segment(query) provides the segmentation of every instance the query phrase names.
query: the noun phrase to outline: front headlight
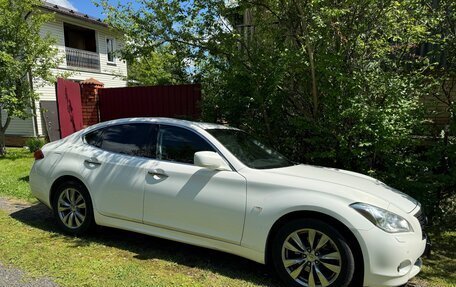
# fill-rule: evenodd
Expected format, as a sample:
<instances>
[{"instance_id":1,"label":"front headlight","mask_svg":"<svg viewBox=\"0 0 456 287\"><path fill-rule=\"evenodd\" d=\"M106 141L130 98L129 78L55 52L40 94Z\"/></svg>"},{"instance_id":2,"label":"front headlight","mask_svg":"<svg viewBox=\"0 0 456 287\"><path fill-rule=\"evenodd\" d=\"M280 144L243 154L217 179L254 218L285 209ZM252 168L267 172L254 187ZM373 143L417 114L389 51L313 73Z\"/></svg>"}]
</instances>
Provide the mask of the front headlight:
<instances>
[{"instance_id":1,"label":"front headlight","mask_svg":"<svg viewBox=\"0 0 456 287\"><path fill-rule=\"evenodd\" d=\"M413 231L413 229L407 220L400 216L387 210L371 205L364 203L355 203L350 205L353 208L379 228L389 233L393 233L408 232Z\"/></svg>"}]
</instances>

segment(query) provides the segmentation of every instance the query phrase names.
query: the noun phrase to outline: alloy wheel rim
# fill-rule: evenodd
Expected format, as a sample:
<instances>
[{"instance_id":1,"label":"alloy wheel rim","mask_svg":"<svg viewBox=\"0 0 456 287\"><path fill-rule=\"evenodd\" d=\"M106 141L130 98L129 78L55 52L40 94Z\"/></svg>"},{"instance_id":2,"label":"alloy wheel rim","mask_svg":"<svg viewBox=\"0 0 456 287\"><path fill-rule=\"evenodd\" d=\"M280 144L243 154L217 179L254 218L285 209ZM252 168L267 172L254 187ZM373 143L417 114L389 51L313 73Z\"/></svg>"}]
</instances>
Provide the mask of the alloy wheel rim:
<instances>
[{"instance_id":1,"label":"alloy wheel rim","mask_svg":"<svg viewBox=\"0 0 456 287\"><path fill-rule=\"evenodd\" d=\"M322 232L317 230L308 228L295 231L288 236L284 242L282 248L282 263L288 273L292 279L302 286L309 287L325 287L330 285L336 281L341 271L341 255L338 248L332 239Z\"/></svg>"},{"instance_id":2,"label":"alloy wheel rim","mask_svg":"<svg viewBox=\"0 0 456 287\"><path fill-rule=\"evenodd\" d=\"M59 217L62 223L67 227L71 229L76 229L80 227L84 222L86 218L87 212L86 203L84 198L82 194L77 190L73 188L67 188L60 194L57 205Z\"/></svg>"}]
</instances>

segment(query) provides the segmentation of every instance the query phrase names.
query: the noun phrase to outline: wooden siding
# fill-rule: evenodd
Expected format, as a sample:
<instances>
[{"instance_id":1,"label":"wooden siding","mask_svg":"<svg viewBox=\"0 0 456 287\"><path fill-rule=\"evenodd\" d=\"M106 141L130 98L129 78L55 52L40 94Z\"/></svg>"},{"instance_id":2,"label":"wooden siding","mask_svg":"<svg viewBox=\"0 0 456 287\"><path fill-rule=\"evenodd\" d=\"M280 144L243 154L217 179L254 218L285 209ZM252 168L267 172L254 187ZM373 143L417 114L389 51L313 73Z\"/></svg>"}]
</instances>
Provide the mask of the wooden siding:
<instances>
[{"instance_id":1,"label":"wooden siding","mask_svg":"<svg viewBox=\"0 0 456 287\"><path fill-rule=\"evenodd\" d=\"M103 73L127 76L127 63L116 58L115 65L109 64L107 58L107 51L106 38L114 38L115 49L119 49L124 45L120 35L107 28L78 20L60 15L56 15L55 21L46 23L43 26L41 32L42 36L49 34L56 39L56 46L59 50L59 54L63 61L59 67L65 71L68 69L76 71L78 70L73 67L69 67L66 65L65 54L64 23L75 25L88 28L95 30L97 45L97 51L100 57L100 72Z\"/></svg>"},{"instance_id":2,"label":"wooden siding","mask_svg":"<svg viewBox=\"0 0 456 287\"><path fill-rule=\"evenodd\" d=\"M111 38L115 39L115 49L120 48L123 44L121 37L110 29L97 25L89 23L61 15L56 15L55 21L44 24L41 31L42 36L49 34L57 40L55 45L59 51L59 56L63 61L58 69L54 69L53 73L57 75L65 73L70 73L68 79L79 81L85 80L89 78L94 78L103 83L106 88L121 87L127 87L127 82L121 78L127 75L127 63L116 58L115 65L108 64L107 55L106 38ZM100 58L100 72L80 71L66 65L65 52L64 23L67 23L92 29L96 31L97 50ZM56 89L55 84L43 84L39 79L34 82L35 89L40 95L40 100L56 101ZM39 102L36 103L37 111L38 133L41 137L45 133L44 124L39 107Z\"/></svg>"},{"instance_id":3,"label":"wooden siding","mask_svg":"<svg viewBox=\"0 0 456 287\"><path fill-rule=\"evenodd\" d=\"M7 135L18 135L32 137L34 136L33 119L34 118L29 118L24 120L13 118L6 132ZM4 124L6 120L7 114L4 110L1 111L2 115L2 125Z\"/></svg>"}]
</instances>

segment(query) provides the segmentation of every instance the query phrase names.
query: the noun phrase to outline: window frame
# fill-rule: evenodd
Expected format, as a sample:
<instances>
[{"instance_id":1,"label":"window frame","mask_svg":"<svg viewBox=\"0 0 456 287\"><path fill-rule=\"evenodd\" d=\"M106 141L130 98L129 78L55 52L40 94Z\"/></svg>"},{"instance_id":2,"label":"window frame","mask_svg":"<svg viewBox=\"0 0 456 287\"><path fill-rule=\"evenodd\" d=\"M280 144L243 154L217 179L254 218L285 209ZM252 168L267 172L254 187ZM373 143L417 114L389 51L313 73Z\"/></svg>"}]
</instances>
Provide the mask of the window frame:
<instances>
[{"instance_id":1,"label":"window frame","mask_svg":"<svg viewBox=\"0 0 456 287\"><path fill-rule=\"evenodd\" d=\"M159 127L157 137L156 158L155 160L163 162L171 163L176 164L192 166L197 167L194 163L188 163L177 161L172 161L164 159L161 159L161 139L162 135L161 131L163 126L168 127L180 128L188 131L191 132L200 138L213 148L213 151L223 158L226 164L230 167L231 171L235 171L234 167L231 164L215 145L203 135L196 130L189 127L164 123L158 123Z\"/></svg>"},{"instance_id":2,"label":"window frame","mask_svg":"<svg viewBox=\"0 0 456 287\"><path fill-rule=\"evenodd\" d=\"M81 135L81 139L83 143L93 148L101 150L101 151L113 153L125 156L129 156L142 158L150 160L191 166L197 167L193 164L191 164L180 162L164 160L158 158L159 152L160 142L160 138L159 138L162 125L163 126L167 126L185 129L195 134L201 138L209 144L219 156L223 157L222 158L232 171L236 172L235 168L225 156L211 141L198 131L192 128L186 126L176 125L171 123L149 122L130 122L133 124L146 124L155 125L158 127L157 132L156 143L156 147L155 158L135 156L117 153L109 151L93 145L88 144L85 138L87 135L98 130L102 130L101 137L103 136L104 129L114 126L128 124L126 123L120 123L113 125L109 125L93 129ZM149 144L149 150L152 146L152 144Z\"/></svg>"},{"instance_id":3,"label":"window frame","mask_svg":"<svg viewBox=\"0 0 456 287\"><path fill-rule=\"evenodd\" d=\"M116 65L116 58L114 53L115 49L115 39L112 37L107 36L106 39L106 47L107 63L112 65ZM109 50L109 40L111 43L111 48L112 50L110 54ZM110 55L111 53L112 59L112 60L109 59Z\"/></svg>"},{"instance_id":4,"label":"window frame","mask_svg":"<svg viewBox=\"0 0 456 287\"><path fill-rule=\"evenodd\" d=\"M83 143L92 147L95 148L101 149L101 144L104 130L104 128L97 128L99 129L94 129L86 133L85 133L81 136L82 138ZM97 132L100 132L99 138L97 143L98 143L99 146L88 143L87 139L86 138L87 136Z\"/></svg>"},{"instance_id":5,"label":"window frame","mask_svg":"<svg viewBox=\"0 0 456 287\"><path fill-rule=\"evenodd\" d=\"M120 123L106 126L91 130L81 136L83 143L90 146L90 147L98 149L107 152L119 155L145 159L152 160L157 160L157 149L155 152L154 158L150 157L141 156L122 153L112 151L102 148L103 138L104 133L106 129L118 126L130 125L135 124L140 124L149 125L149 135L150 137L153 133L152 127L155 126L157 127L156 136L156 149L158 144L158 136L160 129L160 125L156 123L140 122L133 122L129 123ZM86 139L86 136L97 131L101 131L100 135L101 139L99 143L100 147L93 145L89 144ZM146 148L152 156L152 149L153 143L149 143Z\"/></svg>"},{"instance_id":6,"label":"window frame","mask_svg":"<svg viewBox=\"0 0 456 287\"><path fill-rule=\"evenodd\" d=\"M74 23L70 21L65 21L62 23L62 27L64 32L64 47L86 51L94 53L98 53L99 52L98 39L98 31L95 29L90 28L79 25L81 24ZM68 42L70 37L68 37L67 32L69 30L77 30L77 29L88 32L93 32L95 48L95 51L91 50L74 48L66 44L68 39Z\"/></svg>"}]
</instances>

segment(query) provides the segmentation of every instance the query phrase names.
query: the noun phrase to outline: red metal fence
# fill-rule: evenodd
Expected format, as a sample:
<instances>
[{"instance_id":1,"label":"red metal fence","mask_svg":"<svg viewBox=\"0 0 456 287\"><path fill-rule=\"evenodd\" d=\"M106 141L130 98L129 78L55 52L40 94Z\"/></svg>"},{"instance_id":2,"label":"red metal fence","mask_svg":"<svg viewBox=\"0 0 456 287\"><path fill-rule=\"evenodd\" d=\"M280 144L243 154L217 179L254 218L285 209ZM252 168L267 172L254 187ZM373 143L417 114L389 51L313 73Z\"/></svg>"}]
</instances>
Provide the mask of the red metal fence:
<instances>
[{"instance_id":1,"label":"red metal fence","mask_svg":"<svg viewBox=\"0 0 456 287\"><path fill-rule=\"evenodd\" d=\"M161 86L139 87L113 88L99 89L99 108L101 121L130 117L170 117L190 119L198 119L201 114L199 106L201 99L201 87L197 84L190 84L186 85Z\"/></svg>"}]
</instances>

